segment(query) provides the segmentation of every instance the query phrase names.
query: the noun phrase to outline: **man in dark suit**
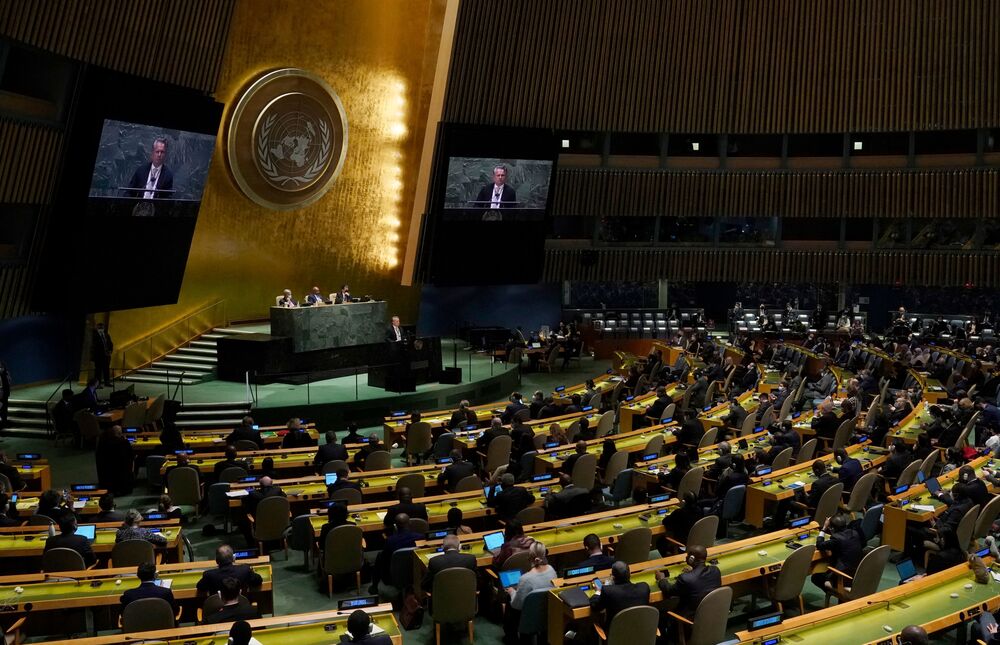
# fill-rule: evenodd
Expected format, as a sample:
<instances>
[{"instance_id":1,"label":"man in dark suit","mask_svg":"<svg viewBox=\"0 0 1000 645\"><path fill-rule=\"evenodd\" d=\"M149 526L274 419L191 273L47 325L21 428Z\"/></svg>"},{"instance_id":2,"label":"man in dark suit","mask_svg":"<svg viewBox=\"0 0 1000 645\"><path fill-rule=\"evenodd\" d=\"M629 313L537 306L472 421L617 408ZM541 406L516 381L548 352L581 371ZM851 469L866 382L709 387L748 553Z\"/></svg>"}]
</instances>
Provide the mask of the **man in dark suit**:
<instances>
[{"instance_id":1,"label":"man in dark suit","mask_svg":"<svg viewBox=\"0 0 1000 645\"><path fill-rule=\"evenodd\" d=\"M339 643L360 643L366 645L392 645L392 640L386 633L374 634L370 634L372 625L370 616L364 611L359 609L354 611L349 617L347 623L347 634L342 634ZM445 556L439 556L437 559Z\"/></svg>"},{"instance_id":2,"label":"man in dark suit","mask_svg":"<svg viewBox=\"0 0 1000 645\"><path fill-rule=\"evenodd\" d=\"M171 589L159 586L156 582L156 567L154 563L145 562L138 565L137 570L137 577L140 582L139 586L125 591L121 596L120 601L123 609L133 601L149 598L159 598L167 601L174 608L175 600Z\"/></svg>"},{"instance_id":3,"label":"man in dark suit","mask_svg":"<svg viewBox=\"0 0 1000 645\"><path fill-rule=\"evenodd\" d=\"M588 556L587 558L575 566L580 567L594 566L596 571L608 568L615 562L614 558L604 553L600 539L596 534L591 533L586 536L583 541L583 547Z\"/></svg>"},{"instance_id":4,"label":"man in dark suit","mask_svg":"<svg viewBox=\"0 0 1000 645\"><path fill-rule=\"evenodd\" d=\"M385 446L381 443L377 434L373 432L368 436L367 440L354 456L354 464L360 469L365 470L368 457L375 452L388 450Z\"/></svg>"},{"instance_id":5,"label":"man in dark suit","mask_svg":"<svg viewBox=\"0 0 1000 645\"><path fill-rule=\"evenodd\" d=\"M328 497L340 490L347 489L354 489L360 492L361 488L360 484L349 479L350 472L348 468L344 466L340 466L335 472L337 479L334 483L329 485L327 488Z\"/></svg>"},{"instance_id":6,"label":"man in dark suit","mask_svg":"<svg viewBox=\"0 0 1000 645\"><path fill-rule=\"evenodd\" d=\"M587 454L587 449L588 445L586 441L580 440L575 444L575 453L569 456L563 463L560 468L561 472L571 477L573 469L580 456Z\"/></svg>"},{"instance_id":7,"label":"man in dark suit","mask_svg":"<svg viewBox=\"0 0 1000 645\"><path fill-rule=\"evenodd\" d=\"M171 170L164 165L167 152L167 140L161 136L153 140L150 162L143 164L136 169L129 182L128 187L135 190L126 191L126 196L138 199L172 199L173 193L164 191L171 191L173 187L173 175Z\"/></svg>"},{"instance_id":8,"label":"man in dark suit","mask_svg":"<svg viewBox=\"0 0 1000 645\"><path fill-rule=\"evenodd\" d=\"M674 402L663 386L656 389L656 398L652 404L645 411L645 417L658 423L667 407Z\"/></svg>"},{"instance_id":9,"label":"man in dark suit","mask_svg":"<svg viewBox=\"0 0 1000 645\"><path fill-rule=\"evenodd\" d=\"M822 438L833 439L842 421L834 414L832 401L824 400L817 409L819 414L812 420L811 425L812 429L816 432L816 436Z\"/></svg>"},{"instance_id":10,"label":"man in dark suit","mask_svg":"<svg viewBox=\"0 0 1000 645\"><path fill-rule=\"evenodd\" d=\"M630 583L630 573L628 565L620 560L612 564L612 584L606 584L590 598L591 613L603 610L605 611L604 625L609 628L615 616L621 611L631 607L649 605L650 588L646 582Z\"/></svg>"},{"instance_id":11,"label":"man in dark suit","mask_svg":"<svg viewBox=\"0 0 1000 645\"><path fill-rule=\"evenodd\" d=\"M233 549L229 544L223 544L217 548L215 558L218 568L204 571L202 576L197 585L197 589L200 594L209 595L219 592L223 586L223 579L232 578L237 580L243 590L257 587L262 584L262 578L248 565L234 564L235 560Z\"/></svg>"},{"instance_id":12,"label":"man in dark suit","mask_svg":"<svg viewBox=\"0 0 1000 645\"><path fill-rule=\"evenodd\" d=\"M244 532L248 544L254 544L256 541L253 536L253 530L249 521L246 516L250 516L256 519L256 514L260 502L269 497L288 497L279 486L274 484L270 476L263 476L259 481L259 486L250 492L247 496L243 498L243 514L241 522L243 524Z\"/></svg>"},{"instance_id":13,"label":"man in dark suit","mask_svg":"<svg viewBox=\"0 0 1000 645\"><path fill-rule=\"evenodd\" d=\"M336 293L334 301L335 304L343 304L352 302L348 284L344 284L338 292Z\"/></svg>"},{"instance_id":14,"label":"man in dark suit","mask_svg":"<svg viewBox=\"0 0 1000 645\"><path fill-rule=\"evenodd\" d=\"M433 581L436 574L446 569L456 567L469 569L473 572L477 571L476 557L469 553L462 553L460 547L460 538L456 535L446 535L442 542L443 553L433 558L429 562L421 584L424 591L430 593L433 588Z\"/></svg>"},{"instance_id":15,"label":"man in dark suit","mask_svg":"<svg viewBox=\"0 0 1000 645\"><path fill-rule=\"evenodd\" d=\"M817 550L824 553L834 568L853 577L862 557L864 547L867 541L859 529L851 525L849 516L841 513L837 514L826 520L819 534L816 546ZM811 579L813 584L825 591L832 590L836 575L831 572L812 574Z\"/></svg>"},{"instance_id":16,"label":"man in dark suit","mask_svg":"<svg viewBox=\"0 0 1000 645\"><path fill-rule=\"evenodd\" d=\"M517 392L513 392L510 397L510 402L506 407L500 418L503 423L511 423L515 414L521 410L530 409L523 402L523 397L521 393Z\"/></svg>"},{"instance_id":17,"label":"man in dark suit","mask_svg":"<svg viewBox=\"0 0 1000 645\"><path fill-rule=\"evenodd\" d=\"M475 207L485 209L483 217L484 221L491 220L498 221L502 219L499 213L492 213L491 211L503 208L510 208L516 206L516 191L511 187L506 185L507 171L506 166L496 166L493 170L493 183L485 186L480 190L475 203Z\"/></svg>"},{"instance_id":18,"label":"man in dark suit","mask_svg":"<svg viewBox=\"0 0 1000 645\"><path fill-rule=\"evenodd\" d=\"M369 590L373 595L377 594L379 581L384 581L391 584L390 567L392 556L395 551L416 546L416 540L423 540L424 536L411 530L409 526L409 516L401 512L394 517L394 531L388 535L383 549L376 558L372 574L372 583Z\"/></svg>"},{"instance_id":19,"label":"man in dark suit","mask_svg":"<svg viewBox=\"0 0 1000 645\"><path fill-rule=\"evenodd\" d=\"M65 548L73 550L81 555L86 566L90 566L95 563L96 558L89 541L86 537L75 534L77 523L75 516L71 513L67 513L59 518L58 524L60 529L60 534L48 537L45 544L44 551L56 548Z\"/></svg>"},{"instance_id":20,"label":"man in dark suit","mask_svg":"<svg viewBox=\"0 0 1000 645\"><path fill-rule=\"evenodd\" d=\"M259 431L252 428L255 424L251 416L247 416L243 418L242 423L238 426L227 436L225 440L227 444L234 444L240 440L245 440L254 442L258 447L258 449L263 449L263 441Z\"/></svg>"},{"instance_id":21,"label":"man in dark suit","mask_svg":"<svg viewBox=\"0 0 1000 645\"><path fill-rule=\"evenodd\" d=\"M697 446L701 439L704 433L704 428L692 410L691 416L683 421L680 427L673 431L679 443L693 446Z\"/></svg>"},{"instance_id":22,"label":"man in dark suit","mask_svg":"<svg viewBox=\"0 0 1000 645\"><path fill-rule=\"evenodd\" d=\"M444 487L450 492L454 492L459 481L468 476L474 474L475 468L473 464L465 460L462 451L458 449L454 449L450 454L452 461L441 473L438 478L438 484Z\"/></svg>"},{"instance_id":23,"label":"man in dark suit","mask_svg":"<svg viewBox=\"0 0 1000 645\"><path fill-rule=\"evenodd\" d=\"M308 304L315 305L321 305L325 303L325 299L321 292L320 288L318 286L314 286L311 291L307 296L305 300Z\"/></svg>"},{"instance_id":24,"label":"man in dark suit","mask_svg":"<svg viewBox=\"0 0 1000 645\"><path fill-rule=\"evenodd\" d=\"M398 502L387 508L384 520L384 526L390 531L394 523L395 518L398 514L403 513L412 518L415 517L427 520L428 516L425 504L413 502L413 497L410 488L404 486L399 488L397 491Z\"/></svg>"},{"instance_id":25,"label":"man in dark suit","mask_svg":"<svg viewBox=\"0 0 1000 645\"><path fill-rule=\"evenodd\" d=\"M94 367L94 377L106 385L110 385L111 380L110 363L114 345L112 340L103 323L98 322L92 334L91 345L91 356Z\"/></svg>"},{"instance_id":26,"label":"man in dark suit","mask_svg":"<svg viewBox=\"0 0 1000 645\"><path fill-rule=\"evenodd\" d=\"M234 578L228 577L223 579L220 593L223 603L222 607L216 612L203 618L203 624L216 624L233 622L239 620L251 620L259 618L259 612L251 603L241 596L241 587L239 581Z\"/></svg>"},{"instance_id":27,"label":"man in dark suit","mask_svg":"<svg viewBox=\"0 0 1000 645\"><path fill-rule=\"evenodd\" d=\"M686 563L691 569L679 575L672 583L661 570L656 573L657 584L663 595L664 599L673 598L680 599L675 613L689 619L693 619L698 606L704 597L717 588L721 587L721 573L717 567L706 564L707 556L707 551L705 547L700 545L693 545L687 550Z\"/></svg>"},{"instance_id":28,"label":"man in dark suit","mask_svg":"<svg viewBox=\"0 0 1000 645\"><path fill-rule=\"evenodd\" d=\"M321 473L324 465L331 461L338 460L347 461L348 457L347 449L343 445L338 443L335 431L328 431L326 434L326 443L319 446L318 450L314 459L314 463L317 473Z\"/></svg>"},{"instance_id":29,"label":"man in dark suit","mask_svg":"<svg viewBox=\"0 0 1000 645\"><path fill-rule=\"evenodd\" d=\"M475 412L470 409L470 402L467 400L462 400L459 404L458 408L453 411L449 420L448 429L462 428L466 425L474 424L478 424L478 418Z\"/></svg>"},{"instance_id":30,"label":"man in dark suit","mask_svg":"<svg viewBox=\"0 0 1000 645\"><path fill-rule=\"evenodd\" d=\"M316 442L312 438L301 426L301 422L297 417L289 420L286 425L287 433L282 439L281 448L295 448L316 446Z\"/></svg>"},{"instance_id":31,"label":"man in dark suit","mask_svg":"<svg viewBox=\"0 0 1000 645\"><path fill-rule=\"evenodd\" d=\"M237 451L235 445L229 443L225 449L225 459L216 463L213 468L213 482L219 482L223 471L231 467L238 467L246 469L247 465L245 461L237 459Z\"/></svg>"},{"instance_id":32,"label":"man in dark suit","mask_svg":"<svg viewBox=\"0 0 1000 645\"><path fill-rule=\"evenodd\" d=\"M553 397L545 397L543 407L539 410L538 419L542 419L554 417L562 415L564 411L560 405L556 404Z\"/></svg>"},{"instance_id":33,"label":"man in dark suit","mask_svg":"<svg viewBox=\"0 0 1000 645\"><path fill-rule=\"evenodd\" d=\"M393 343L401 343L404 339L404 334L400 324L400 319L397 315L391 318L391 326L386 330L385 337L386 342Z\"/></svg>"},{"instance_id":34,"label":"man in dark suit","mask_svg":"<svg viewBox=\"0 0 1000 645\"><path fill-rule=\"evenodd\" d=\"M690 406L694 409L700 409L706 405L711 404L706 399L708 384L708 379L706 374L700 370L695 373L695 381L689 387L689 400Z\"/></svg>"},{"instance_id":35,"label":"man in dark suit","mask_svg":"<svg viewBox=\"0 0 1000 645\"><path fill-rule=\"evenodd\" d=\"M834 453L834 458L839 466L835 471L840 482L844 484L844 493L850 492L857 481L863 475L863 468L859 460L848 455L847 451L843 448L838 448Z\"/></svg>"},{"instance_id":36,"label":"man in dark suit","mask_svg":"<svg viewBox=\"0 0 1000 645\"><path fill-rule=\"evenodd\" d=\"M494 439L500 436L509 435L507 428L503 426L500 417L493 417L490 427L476 440L476 445L477 451L486 454L490 444Z\"/></svg>"},{"instance_id":37,"label":"man in dark suit","mask_svg":"<svg viewBox=\"0 0 1000 645\"><path fill-rule=\"evenodd\" d=\"M495 480L490 479L490 490L487 500L487 505L497 510L498 517L505 522L511 520L522 510L532 505L535 500L534 495L525 488L515 485L515 477L509 473L504 473L500 479L500 492L496 493Z\"/></svg>"},{"instance_id":38,"label":"man in dark suit","mask_svg":"<svg viewBox=\"0 0 1000 645\"><path fill-rule=\"evenodd\" d=\"M73 409L74 413L80 410L88 409L93 411L97 411L101 405L101 403L95 391L100 387L100 381L95 377L91 377L88 381L85 388L81 392L77 393L73 396Z\"/></svg>"}]
</instances>

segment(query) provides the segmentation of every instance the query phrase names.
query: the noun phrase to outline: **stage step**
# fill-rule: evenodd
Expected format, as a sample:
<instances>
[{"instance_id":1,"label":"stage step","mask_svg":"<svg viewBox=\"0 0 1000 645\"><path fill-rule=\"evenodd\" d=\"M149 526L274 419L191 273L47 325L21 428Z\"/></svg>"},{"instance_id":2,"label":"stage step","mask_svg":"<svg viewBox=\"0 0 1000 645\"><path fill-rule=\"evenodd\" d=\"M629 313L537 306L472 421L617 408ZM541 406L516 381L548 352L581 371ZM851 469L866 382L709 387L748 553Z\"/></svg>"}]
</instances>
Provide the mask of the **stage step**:
<instances>
[{"instance_id":1,"label":"stage step","mask_svg":"<svg viewBox=\"0 0 1000 645\"><path fill-rule=\"evenodd\" d=\"M254 330L248 330L232 327L228 328L213 328L212 333L232 335L235 334L248 334L261 333Z\"/></svg>"},{"instance_id":2,"label":"stage step","mask_svg":"<svg viewBox=\"0 0 1000 645\"><path fill-rule=\"evenodd\" d=\"M177 377L172 376L169 380L164 376L145 374L145 370L139 370L123 377L121 379L129 382L165 384L176 385L178 381ZM193 385L199 381L195 379L191 379L185 378L180 381L185 385Z\"/></svg>"},{"instance_id":3,"label":"stage step","mask_svg":"<svg viewBox=\"0 0 1000 645\"><path fill-rule=\"evenodd\" d=\"M177 414L177 419L206 418L230 417L235 414L245 414L247 407L232 409L234 408L212 410L200 409L188 409L185 405L185 409L180 410Z\"/></svg>"},{"instance_id":4,"label":"stage step","mask_svg":"<svg viewBox=\"0 0 1000 645\"><path fill-rule=\"evenodd\" d=\"M8 417L27 418L42 417L43 419L46 415L46 411L44 406L30 407L11 405L8 411Z\"/></svg>"},{"instance_id":5,"label":"stage step","mask_svg":"<svg viewBox=\"0 0 1000 645\"><path fill-rule=\"evenodd\" d=\"M188 346L179 348L171 355L190 354L210 357L214 360L217 353L217 349L212 349Z\"/></svg>"},{"instance_id":6,"label":"stage step","mask_svg":"<svg viewBox=\"0 0 1000 645\"><path fill-rule=\"evenodd\" d=\"M8 423L9 427L4 430L4 435L31 438L48 438L48 427L45 401L39 401L13 398L8 400L9 406Z\"/></svg>"},{"instance_id":7,"label":"stage step","mask_svg":"<svg viewBox=\"0 0 1000 645\"><path fill-rule=\"evenodd\" d=\"M36 439L52 439L47 428L26 427L21 425L12 425L4 430L3 435L7 437L12 437Z\"/></svg>"},{"instance_id":8,"label":"stage step","mask_svg":"<svg viewBox=\"0 0 1000 645\"><path fill-rule=\"evenodd\" d=\"M211 340L194 340L189 343L189 347L206 348L210 349L217 350L217 344L215 340L209 339Z\"/></svg>"},{"instance_id":9,"label":"stage step","mask_svg":"<svg viewBox=\"0 0 1000 645\"><path fill-rule=\"evenodd\" d=\"M167 357L171 360L181 360L192 364L196 363L214 367L217 362L215 355L206 355L185 353L181 351L186 348L181 348Z\"/></svg>"},{"instance_id":10,"label":"stage step","mask_svg":"<svg viewBox=\"0 0 1000 645\"><path fill-rule=\"evenodd\" d=\"M205 362L200 363L181 361L179 357L173 356L171 360L159 361L150 366L159 369L166 369L179 371L187 371L191 375L200 375L212 372L214 365Z\"/></svg>"}]
</instances>

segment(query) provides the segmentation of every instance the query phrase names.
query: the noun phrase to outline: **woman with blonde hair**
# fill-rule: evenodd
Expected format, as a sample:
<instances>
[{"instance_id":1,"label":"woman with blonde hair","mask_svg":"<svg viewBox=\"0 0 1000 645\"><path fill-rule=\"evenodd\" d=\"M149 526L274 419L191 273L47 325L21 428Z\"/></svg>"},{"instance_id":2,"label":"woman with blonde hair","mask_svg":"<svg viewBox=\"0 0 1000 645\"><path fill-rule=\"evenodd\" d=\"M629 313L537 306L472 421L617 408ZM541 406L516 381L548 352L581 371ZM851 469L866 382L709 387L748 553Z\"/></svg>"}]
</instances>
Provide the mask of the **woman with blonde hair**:
<instances>
[{"instance_id":1,"label":"woman with blonde hair","mask_svg":"<svg viewBox=\"0 0 1000 645\"><path fill-rule=\"evenodd\" d=\"M507 588L506 590L511 600L507 611L504 617L504 624L505 634L515 642L517 637L521 611L528 595L533 591L551 588L553 587L552 581L557 577L556 571L548 564L546 547L540 542L534 541L529 548L531 568L521 576L516 586Z\"/></svg>"}]
</instances>

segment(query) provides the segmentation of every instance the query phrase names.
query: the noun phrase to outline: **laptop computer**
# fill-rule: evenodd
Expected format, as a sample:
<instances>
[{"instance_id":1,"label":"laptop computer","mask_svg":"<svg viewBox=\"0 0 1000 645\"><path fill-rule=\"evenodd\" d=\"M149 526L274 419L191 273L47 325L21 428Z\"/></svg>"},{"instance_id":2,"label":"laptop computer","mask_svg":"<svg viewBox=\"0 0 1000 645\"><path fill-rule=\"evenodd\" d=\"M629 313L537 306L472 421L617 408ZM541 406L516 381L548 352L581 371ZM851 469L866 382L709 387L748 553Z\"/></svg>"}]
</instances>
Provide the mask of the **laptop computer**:
<instances>
[{"instance_id":1,"label":"laptop computer","mask_svg":"<svg viewBox=\"0 0 1000 645\"><path fill-rule=\"evenodd\" d=\"M519 569L503 570L499 574L500 581L503 588L514 587L518 584L521 576L521 572Z\"/></svg>"},{"instance_id":2,"label":"laptop computer","mask_svg":"<svg viewBox=\"0 0 1000 645\"><path fill-rule=\"evenodd\" d=\"M86 537L89 541L94 541L96 537L96 526L92 524L86 524L77 526L76 534Z\"/></svg>"},{"instance_id":3,"label":"laptop computer","mask_svg":"<svg viewBox=\"0 0 1000 645\"><path fill-rule=\"evenodd\" d=\"M903 584L911 580L918 575L912 560L907 558L897 563L896 567L900 580L899 584Z\"/></svg>"},{"instance_id":4,"label":"laptop computer","mask_svg":"<svg viewBox=\"0 0 1000 645\"><path fill-rule=\"evenodd\" d=\"M325 485L328 486L332 485L336 483L338 479L338 475L335 473L329 473L325 475Z\"/></svg>"},{"instance_id":5,"label":"laptop computer","mask_svg":"<svg viewBox=\"0 0 1000 645\"><path fill-rule=\"evenodd\" d=\"M936 478L929 478L924 483L927 490L930 494L935 495L941 490L941 486Z\"/></svg>"},{"instance_id":6,"label":"laptop computer","mask_svg":"<svg viewBox=\"0 0 1000 645\"><path fill-rule=\"evenodd\" d=\"M487 551L493 551L502 547L504 543L504 533L499 531L484 535L484 543Z\"/></svg>"}]
</instances>

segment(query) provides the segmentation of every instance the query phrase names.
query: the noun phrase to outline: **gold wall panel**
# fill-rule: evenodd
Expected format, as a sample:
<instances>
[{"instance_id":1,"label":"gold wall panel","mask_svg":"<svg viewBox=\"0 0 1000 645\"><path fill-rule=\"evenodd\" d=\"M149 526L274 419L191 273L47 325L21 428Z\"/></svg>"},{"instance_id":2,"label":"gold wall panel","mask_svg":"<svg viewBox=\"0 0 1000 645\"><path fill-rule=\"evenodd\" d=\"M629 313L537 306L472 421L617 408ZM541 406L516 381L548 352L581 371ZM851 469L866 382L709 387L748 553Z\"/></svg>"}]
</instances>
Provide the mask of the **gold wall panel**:
<instances>
[{"instance_id":1,"label":"gold wall panel","mask_svg":"<svg viewBox=\"0 0 1000 645\"><path fill-rule=\"evenodd\" d=\"M420 289L400 286L400 262L407 230L435 65L445 0L329 0L306 2L291 0L246 0L237 4L232 16L227 47L215 96L229 109L250 80L269 68L300 67L323 77L341 97L350 127L350 145L340 179L321 200L295 211L276 212L254 204L239 192L225 167L222 136L218 138L178 304L112 313L110 328L118 344L126 344L223 297L230 321L267 318L269 304L286 287L300 299L315 283L328 294L347 281L354 296L369 294L388 300L391 311L410 323L416 318Z\"/></svg>"}]
</instances>

